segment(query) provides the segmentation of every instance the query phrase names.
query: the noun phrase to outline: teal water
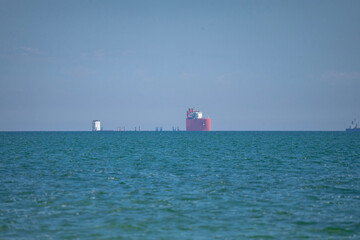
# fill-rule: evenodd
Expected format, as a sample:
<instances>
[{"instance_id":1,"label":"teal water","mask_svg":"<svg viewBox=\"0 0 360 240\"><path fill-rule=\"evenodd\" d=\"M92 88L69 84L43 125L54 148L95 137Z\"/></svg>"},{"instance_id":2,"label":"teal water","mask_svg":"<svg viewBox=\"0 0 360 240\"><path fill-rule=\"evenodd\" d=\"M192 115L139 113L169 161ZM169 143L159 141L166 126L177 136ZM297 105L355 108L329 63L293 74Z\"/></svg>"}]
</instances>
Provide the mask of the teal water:
<instances>
[{"instance_id":1,"label":"teal water","mask_svg":"<svg viewBox=\"0 0 360 240\"><path fill-rule=\"evenodd\" d=\"M0 239L360 239L360 134L339 132L144 132L1 132L0 139Z\"/></svg>"}]
</instances>

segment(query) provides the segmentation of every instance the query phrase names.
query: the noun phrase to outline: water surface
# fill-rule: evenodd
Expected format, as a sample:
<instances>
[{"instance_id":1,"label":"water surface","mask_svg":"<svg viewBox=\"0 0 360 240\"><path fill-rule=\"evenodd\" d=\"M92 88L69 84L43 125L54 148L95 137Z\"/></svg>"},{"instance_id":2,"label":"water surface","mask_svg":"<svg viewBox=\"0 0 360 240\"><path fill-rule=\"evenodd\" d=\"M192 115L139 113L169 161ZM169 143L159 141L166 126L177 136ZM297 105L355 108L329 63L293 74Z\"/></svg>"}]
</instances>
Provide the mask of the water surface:
<instances>
[{"instance_id":1,"label":"water surface","mask_svg":"<svg viewBox=\"0 0 360 240\"><path fill-rule=\"evenodd\" d=\"M360 239L360 134L340 132L1 132L0 137L0 239Z\"/></svg>"}]
</instances>

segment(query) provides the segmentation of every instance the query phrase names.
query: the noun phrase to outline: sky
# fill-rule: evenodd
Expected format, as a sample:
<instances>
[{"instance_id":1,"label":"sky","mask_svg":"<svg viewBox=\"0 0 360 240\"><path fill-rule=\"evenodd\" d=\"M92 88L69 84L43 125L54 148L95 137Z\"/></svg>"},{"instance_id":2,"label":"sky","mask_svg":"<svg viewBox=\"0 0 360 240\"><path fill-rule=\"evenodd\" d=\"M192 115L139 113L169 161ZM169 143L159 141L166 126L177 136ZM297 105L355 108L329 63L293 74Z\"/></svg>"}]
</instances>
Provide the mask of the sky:
<instances>
[{"instance_id":1,"label":"sky","mask_svg":"<svg viewBox=\"0 0 360 240\"><path fill-rule=\"evenodd\" d=\"M169 130L174 126L179 126L180 130L185 130L186 108L194 107L212 119L212 130L267 130L274 131L319 130L323 131L344 130L354 118L360 118L360 1L305 0L297 1L232 1L228 0L212 1L183 0L179 1L120 1L71 1L42 1L0 0L0 131L91 131L91 122L95 119L101 120L104 130L113 130L121 126L132 131L136 125L145 130L154 130L157 125Z\"/></svg>"}]
</instances>

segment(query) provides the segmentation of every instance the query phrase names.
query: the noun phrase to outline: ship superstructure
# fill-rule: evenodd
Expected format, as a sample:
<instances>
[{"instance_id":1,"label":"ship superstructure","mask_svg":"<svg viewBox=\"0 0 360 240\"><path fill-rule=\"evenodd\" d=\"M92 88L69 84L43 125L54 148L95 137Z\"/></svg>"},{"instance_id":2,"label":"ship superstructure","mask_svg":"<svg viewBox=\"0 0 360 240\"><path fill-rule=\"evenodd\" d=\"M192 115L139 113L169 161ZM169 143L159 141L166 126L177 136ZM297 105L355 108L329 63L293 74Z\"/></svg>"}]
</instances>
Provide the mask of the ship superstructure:
<instances>
[{"instance_id":1,"label":"ship superstructure","mask_svg":"<svg viewBox=\"0 0 360 240\"><path fill-rule=\"evenodd\" d=\"M360 132L359 123L355 118L351 123L351 126L350 124L349 128L346 129L347 132Z\"/></svg>"},{"instance_id":2,"label":"ship superstructure","mask_svg":"<svg viewBox=\"0 0 360 240\"><path fill-rule=\"evenodd\" d=\"M186 131L211 131L211 119L209 118L203 118L203 113L197 110L194 110L194 108L189 108L187 112L186 125Z\"/></svg>"},{"instance_id":3,"label":"ship superstructure","mask_svg":"<svg viewBox=\"0 0 360 240\"><path fill-rule=\"evenodd\" d=\"M93 120L92 123L92 131L101 131L102 129L101 128L101 124L100 120Z\"/></svg>"}]
</instances>

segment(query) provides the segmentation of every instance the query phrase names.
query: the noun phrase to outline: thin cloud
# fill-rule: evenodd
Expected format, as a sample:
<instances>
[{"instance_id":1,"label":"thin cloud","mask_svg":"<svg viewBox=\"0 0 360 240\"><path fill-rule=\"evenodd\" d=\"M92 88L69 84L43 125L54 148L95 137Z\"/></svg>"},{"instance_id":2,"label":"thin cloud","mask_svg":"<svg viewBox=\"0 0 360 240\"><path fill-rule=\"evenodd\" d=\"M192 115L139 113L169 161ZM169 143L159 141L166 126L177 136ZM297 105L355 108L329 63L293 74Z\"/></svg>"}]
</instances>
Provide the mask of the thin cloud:
<instances>
[{"instance_id":1,"label":"thin cloud","mask_svg":"<svg viewBox=\"0 0 360 240\"><path fill-rule=\"evenodd\" d=\"M322 74L321 78L325 80L336 81L360 81L360 72L338 72L332 71L334 72L326 72Z\"/></svg>"},{"instance_id":2,"label":"thin cloud","mask_svg":"<svg viewBox=\"0 0 360 240\"><path fill-rule=\"evenodd\" d=\"M1 55L18 56L27 56L36 55L40 53L40 51L39 49L25 46L20 46L20 47L2 48L0 49L0 53Z\"/></svg>"}]
</instances>

